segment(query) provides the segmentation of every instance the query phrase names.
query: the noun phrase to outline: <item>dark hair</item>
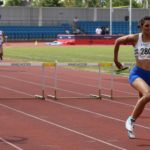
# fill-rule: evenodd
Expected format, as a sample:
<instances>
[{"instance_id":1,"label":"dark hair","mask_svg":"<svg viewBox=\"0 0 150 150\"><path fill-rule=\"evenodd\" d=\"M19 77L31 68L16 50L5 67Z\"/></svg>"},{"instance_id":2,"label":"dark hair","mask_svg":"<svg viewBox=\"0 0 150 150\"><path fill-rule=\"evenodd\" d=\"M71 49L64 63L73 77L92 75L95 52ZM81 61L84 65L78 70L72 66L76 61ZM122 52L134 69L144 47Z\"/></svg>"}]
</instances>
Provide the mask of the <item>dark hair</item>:
<instances>
[{"instance_id":1,"label":"dark hair","mask_svg":"<svg viewBox=\"0 0 150 150\"><path fill-rule=\"evenodd\" d=\"M150 20L150 16L146 16L144 17L140 20L138 24L138 28L140 28L140 26L144 26L143 25L146 20Z\"/></svg>"}]
</instances>

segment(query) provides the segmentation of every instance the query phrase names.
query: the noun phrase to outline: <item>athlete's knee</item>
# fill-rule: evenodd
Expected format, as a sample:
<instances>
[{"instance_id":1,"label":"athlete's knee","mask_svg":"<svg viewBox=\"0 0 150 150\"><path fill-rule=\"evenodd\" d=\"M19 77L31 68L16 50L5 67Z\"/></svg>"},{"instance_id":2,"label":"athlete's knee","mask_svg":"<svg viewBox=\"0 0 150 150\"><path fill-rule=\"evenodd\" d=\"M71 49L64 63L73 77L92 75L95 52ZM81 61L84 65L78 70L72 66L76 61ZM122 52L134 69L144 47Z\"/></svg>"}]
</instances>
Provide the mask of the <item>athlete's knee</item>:
<instances>
[{"instance_id":1,"label":"athlete's knee","mask_svg":"<svg viewBox=\"0 0 150 150\"><path fill-rule=\"evenodd\" d=\"M140 91L138 94L139 94L139 98L143 97L143 95Z\"/></svg>"},{"instance_id":2,"label":"athlete's knee","mask_svg":"<svg viewBox=\"0 0 150 150\"><path fill-rule=\"evenodd\" d=\"M148 96L150 93L150 88L146 88L145 90L141 92L142 96Z\"/></svg>"},{"instance_id":3,"label":"athlete's knee","mask_svg":"<svg viewBox=\"0 0 150 150\"><path fill-rule=\"evenodd\" d=\"M143 99L141 100L145 103L149 102L150 100L150 90L149 90L143 94Z\"/></svg>"}]
</instances>

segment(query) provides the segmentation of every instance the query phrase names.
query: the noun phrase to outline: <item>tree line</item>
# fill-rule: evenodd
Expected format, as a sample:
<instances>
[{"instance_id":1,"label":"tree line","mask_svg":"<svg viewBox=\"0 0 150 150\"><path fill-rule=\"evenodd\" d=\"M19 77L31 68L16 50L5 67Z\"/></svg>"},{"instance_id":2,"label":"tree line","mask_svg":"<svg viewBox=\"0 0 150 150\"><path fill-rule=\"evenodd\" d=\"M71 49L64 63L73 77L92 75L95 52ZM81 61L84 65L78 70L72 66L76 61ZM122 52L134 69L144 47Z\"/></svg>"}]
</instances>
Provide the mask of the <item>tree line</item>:
<instances>
[{"instance_id":1,"label":"tree line","mask_svg":"<svg viewBox=\"0 0 150 150\"><path fill-rule=\"evenodd\" d=\"M86 7L84 8L91 7L108 8L109 8L109 6L110 0L0 0L0 5L2 2L3 6L23 6L40 7ZM150 3L150 0L141 0L141 2L140 2L137 0L132 0L132 7L135 8L145 8L149 7ZM129 5L130 0L112 0L112 3L113 7L128 7Z\"/></svg>"}]
</instances>

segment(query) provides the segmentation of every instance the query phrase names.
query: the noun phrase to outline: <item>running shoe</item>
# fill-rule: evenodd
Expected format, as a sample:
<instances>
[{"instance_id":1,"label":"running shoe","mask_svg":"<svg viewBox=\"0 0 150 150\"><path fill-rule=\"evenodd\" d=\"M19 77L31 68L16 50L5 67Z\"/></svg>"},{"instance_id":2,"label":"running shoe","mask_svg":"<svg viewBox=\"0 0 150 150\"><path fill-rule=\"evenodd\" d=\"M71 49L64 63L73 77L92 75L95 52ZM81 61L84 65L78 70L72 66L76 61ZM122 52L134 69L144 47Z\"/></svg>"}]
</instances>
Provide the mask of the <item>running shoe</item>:
<instances>
[{"instance_id":1,"label":"running shoe","mask_svg":"<svg viewBox=\"0 0 150 150\"><path fill-rule=\"evenodd\" d=\"M133 131L131 132L132 131L128 131L128 137L131 139L135 139L135 135Z\"/></svg>"},{"instance_id":2,"label":"running shoe","mask_svg":"<svg viewBox=\"0 0 150 150\"><path fill-rule=\"evenodd\" d=\"M126 121L125 126L128 131L128 137L133 139L134 137L135 139L135 135L133 131L134 127L134 123L135 121L130 115Z\"/></svg>"}]
</instances>

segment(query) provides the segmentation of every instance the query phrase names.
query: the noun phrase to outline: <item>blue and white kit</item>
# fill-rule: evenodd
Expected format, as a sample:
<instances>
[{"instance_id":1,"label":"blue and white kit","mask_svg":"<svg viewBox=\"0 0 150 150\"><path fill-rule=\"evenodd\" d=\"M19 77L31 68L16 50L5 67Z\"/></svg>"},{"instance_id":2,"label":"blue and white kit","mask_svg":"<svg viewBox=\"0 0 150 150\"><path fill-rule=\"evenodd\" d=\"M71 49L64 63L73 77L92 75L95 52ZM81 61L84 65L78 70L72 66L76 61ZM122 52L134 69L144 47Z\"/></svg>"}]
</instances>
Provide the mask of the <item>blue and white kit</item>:
<instances>
[{"instance_id":1,"label":"blue and white kit","mask_svg":"<svg viewBox=\"0 0 150 150\"><path fill-rule=\"evenodd\" d=\"M150 42L143 42L142 39L142 33L140 33L139 36L137 43L135 46L135 55L136 59L141 60L141 61L144 60L149 60L150 62ZM130 72L129 79L129 83L132 84L135 79L138 78L142 78L150 87L150 70L148 71L141 68L135 65L131 71Z\"/></svg>"},{"instance_id":2,"label":"blue and white kit","mask_svg":"<svg viewBox=\"0 0 150 150\"><path fill-rule=\"evenodd\" d=\"M132 84L135 79L140 78L142 78L150 87L150 71L144 70L141 68L137 66L134 66L132 70L130 72L129 79L129 83Z\"/></svg>"}]
</instances>

